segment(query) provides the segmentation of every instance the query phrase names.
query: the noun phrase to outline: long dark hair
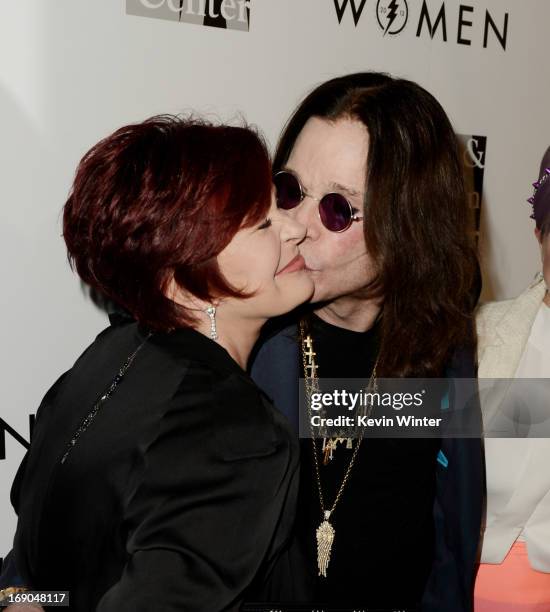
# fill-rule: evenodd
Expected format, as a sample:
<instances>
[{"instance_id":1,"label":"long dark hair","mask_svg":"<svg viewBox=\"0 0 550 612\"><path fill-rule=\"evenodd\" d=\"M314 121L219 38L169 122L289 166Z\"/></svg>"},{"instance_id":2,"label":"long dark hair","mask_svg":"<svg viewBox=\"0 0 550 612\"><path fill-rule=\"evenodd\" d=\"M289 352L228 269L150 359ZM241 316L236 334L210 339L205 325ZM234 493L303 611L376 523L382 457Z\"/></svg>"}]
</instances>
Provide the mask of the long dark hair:
<instances>
[{"instance_id":1,"label":"long dark hair","mask_svg":"<svg viewBox=\"0 0 550 612\"><path fill-rule=\"evenodd\" d=\"M380 73L366 72L339 77L322 84L306 97L287 124L279 141L274 162L275 172L284 166L299 134L310 117L316 117L331 121L349 117L361 122L368 128L369 140L364 207L364 229L367 248L377 267L378 276L369 287L369 295L384 297L378 374L382 376L440 376L456 348L465 345L474 347L473 314L478 266L473 237L457 138L442 107L432 95L415 83Z\"/></svg>"}]
</instances>

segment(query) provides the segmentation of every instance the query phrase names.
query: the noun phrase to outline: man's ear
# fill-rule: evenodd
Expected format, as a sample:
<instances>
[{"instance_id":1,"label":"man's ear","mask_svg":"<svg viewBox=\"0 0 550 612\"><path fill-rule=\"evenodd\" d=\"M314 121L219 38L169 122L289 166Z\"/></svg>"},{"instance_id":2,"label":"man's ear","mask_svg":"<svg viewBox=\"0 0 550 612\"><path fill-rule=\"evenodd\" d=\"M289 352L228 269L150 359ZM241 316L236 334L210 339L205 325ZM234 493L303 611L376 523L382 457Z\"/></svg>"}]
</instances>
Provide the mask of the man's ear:
<instances>
[{"instance_id":1,"label":"man's ear","mask_svg":"<svg viewBox=\"0 0 550 612\"><path fill-rule=\"evenodd\" d=\"M540 246L542 246L542 234L540 229L539 228L535 228L534 233Z\"/></svg>"}]
</instances>

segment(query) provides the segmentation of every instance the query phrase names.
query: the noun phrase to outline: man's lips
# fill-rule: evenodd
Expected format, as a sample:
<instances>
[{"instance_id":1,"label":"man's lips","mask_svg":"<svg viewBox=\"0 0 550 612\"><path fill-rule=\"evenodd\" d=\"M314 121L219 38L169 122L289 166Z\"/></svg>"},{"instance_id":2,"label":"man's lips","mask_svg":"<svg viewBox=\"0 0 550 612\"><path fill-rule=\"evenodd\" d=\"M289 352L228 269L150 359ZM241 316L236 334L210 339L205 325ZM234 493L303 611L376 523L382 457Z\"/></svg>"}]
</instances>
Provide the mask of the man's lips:
<instances>
[{"instance_id":1,"label":"man's lips","mask_svg":"<svg viewBox=\"0 0 550 612\"><path fill-rule=\"evenodd\" d=\"M276 276L285 273L289 273L298 271L306 269L305 260L301 255L298 255L290 261L286 266L277 272Z\"/></svg>"}]
</instances>

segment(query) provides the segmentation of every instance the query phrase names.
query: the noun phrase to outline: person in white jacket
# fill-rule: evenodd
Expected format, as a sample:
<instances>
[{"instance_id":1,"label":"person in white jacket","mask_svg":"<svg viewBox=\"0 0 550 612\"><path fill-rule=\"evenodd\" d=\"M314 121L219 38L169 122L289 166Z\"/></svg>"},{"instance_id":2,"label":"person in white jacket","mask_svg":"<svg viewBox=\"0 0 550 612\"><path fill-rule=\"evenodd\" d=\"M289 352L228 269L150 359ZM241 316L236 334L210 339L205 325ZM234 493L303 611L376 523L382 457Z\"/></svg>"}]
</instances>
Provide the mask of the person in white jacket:
<instances>
[{"instance_id":1,"label":"person in white jacket","mask_svg":"<svg viewBox=\"0 0 550 612\"><path fill-rule=\"evenodd\" d=\"M475 612L537 612L550 611L550 439L530 437L520 439L487 437L485 443L487 474L487 515L481 554L481 562L475 586ZM535 235L540 246L543 270L523 293L515 299L485 304L477 313L479 379L550 379L550 228L550 146L544 155L534 195L529 200L533 207L532 217L536 221ZM480 395L485 426L502 409L510 385L500 384L500 392ZM550 418L550 394L543 402ZM530 395L536 381L525 383ZM549 389L549 380L539 383Z\"/></svg>"}]
</instances>

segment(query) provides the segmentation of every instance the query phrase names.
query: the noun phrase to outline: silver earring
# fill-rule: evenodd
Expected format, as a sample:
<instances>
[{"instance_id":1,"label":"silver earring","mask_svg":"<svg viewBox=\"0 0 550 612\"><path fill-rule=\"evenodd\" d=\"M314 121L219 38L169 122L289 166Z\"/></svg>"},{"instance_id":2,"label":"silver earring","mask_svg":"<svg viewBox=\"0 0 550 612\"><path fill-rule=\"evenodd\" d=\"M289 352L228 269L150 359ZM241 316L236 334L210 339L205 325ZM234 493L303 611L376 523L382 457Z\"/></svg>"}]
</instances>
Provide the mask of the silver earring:
<instances>
[{"instance_id":1,"label":"silver earring","mask_svg":"<svg viewBox=\"0 0 550 612\"><path fill-rule=\"evenodd\" d=\"M211 325L210 334L210 338L213 340L217 340L218 338L215 315L216 315L216 306L209 306L205 311L208 316L209 316Z\"/></svg>"}]
</instances>

